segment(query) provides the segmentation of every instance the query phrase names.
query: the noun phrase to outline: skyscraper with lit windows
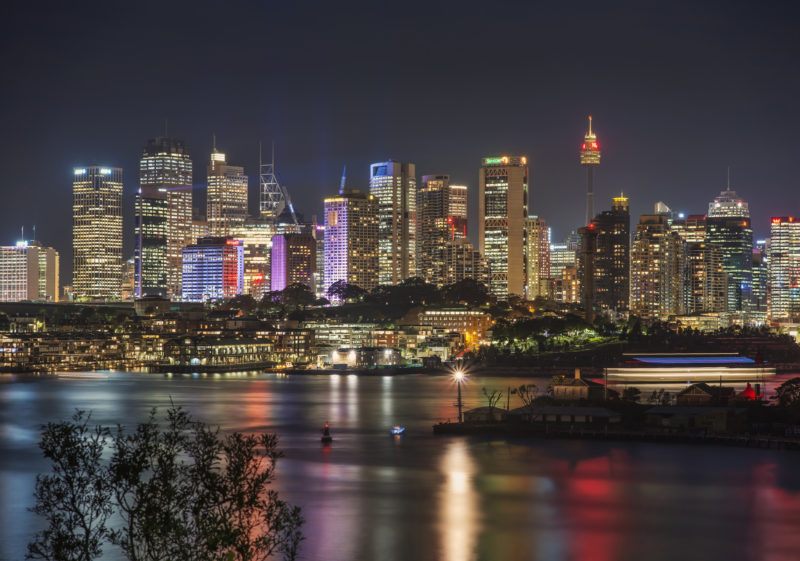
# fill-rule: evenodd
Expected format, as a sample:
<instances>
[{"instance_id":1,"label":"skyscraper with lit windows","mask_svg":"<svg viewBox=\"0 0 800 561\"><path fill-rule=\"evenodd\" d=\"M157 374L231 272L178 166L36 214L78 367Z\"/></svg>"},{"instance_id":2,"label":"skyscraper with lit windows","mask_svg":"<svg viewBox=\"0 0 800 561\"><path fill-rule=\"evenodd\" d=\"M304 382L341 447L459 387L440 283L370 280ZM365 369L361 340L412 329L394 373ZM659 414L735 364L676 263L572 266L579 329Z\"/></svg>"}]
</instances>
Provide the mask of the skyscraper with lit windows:
<instances>
[{"instance_id":1,"label":"skyscraper with lit windows","mask_svg":"<svg viewBox=\"0 0 800 561\"><path fill-rule=\"evenodd\" d=\"M233 238L217 237L205 237L183 249L182 266L182 301L198 302L231 298L243 294L244 282L244 254L242 242Z\"/></svg>"},{"instance_id":2,"label":"skyscraper with lit windows","mask_svg":"<svg viewBox=\"0 0 800 561\"><path fill-rule=\"evenodd\" d=\"M416 255L417 275L427 281L442 286L444 273L444 254L440 251L448 241L466 237L467 215L467 187L462 185L451 185L449 175L425 175L422 179L417 195L417 214L418 224L417 237L418 243Z\"/></svg>"},{"instance_id":3,"label":"skyscraper with lit windows","mask_svg":"<svg viewBox=\"0 0 800 561\"><path fill-rule=\"evenodd\" d=\"M629 202L627 197L621 195L612 199L612 208L598 214L593 220L597 233L597 245L594 270L595 296L595 304L599 310L610 310L616 312L621 312L629 308L630 262L630 225Z\"/></svg>"},{"instance_id":4,"label":"skyscraper with lit windows","mask_svg":"<svg viewBox=\"0 0 800 561\"><path fill-rule=\"evenodd\" d=\"M183 247L193 242L192 233L192 221L193 177L192 162L183 141L175 138L158 137L149 140L143 151L139 166L140 187L135 204L135 229L136 245L134 262L136 283L135 292L137 297L150 296L181 297L181 263Z\"/></svg>"},{"instance_id":5,"label":"skyscraper with lit windows","mask_svg":"<svg viewBox=\"0 0 800 561\"><path fill-rule=\"evenodd\" d=\"M550 274L550 255L549 230L544 219L536 216L527 218L527 251L526 297L529 301L548 293L546 284Z\"/></svg>"},{"instance_id":6,"label":"skyscraper with lit windows","mask_svg":"<svg viewBox=\"0 0 800 561\"><path fill-rule=\"evenodd\" d=\"M731 313L749 313L752 303L752 258L753 236L748 205L729 186L709 204L708 215L706 221L706 241L720 250L726 275L728 288L727 303L727 311Z\"/></svg>"},{"instance_id":7,"label":"skyscraper with lit windows","mask_svg":"<svg viewBox=\"0 0 800 561\"><path fill-rule=\"evenodd\" d=\"M280 291L293 284L305 284L313 293L316 289L315 285L316 267L316 240L309 234L291 234L280 234L273 236L271 252L271 291Z\"/></svg>"},{"instance_id":8,"label":"skyscraper with lit windows","mask_svg":"<svg viewBox=\"0 0 800 561\"><path fill-rule=\"evenodd\" d=\"M211 236L230 236L233 229L244 224L248 216L248 180L243 167L227 165L225 154L218 151L214 145L208 169L207 182L207 219Z\"/></svg>"},{"instance_id":9,"label":"skyscraper with lit windows","mask_svg":"<svg viewBox=\"0 0 800 561\"><path fill-rule=\"evenodd\" d=\"M121 168L90 166L75 169L73 179L73 282L72 289L76 299L90 299L119 300L121 296L122 264L122 194L123 188Z\"/></svg>"},{"instance_id":10,"label":"skyscraper with lit windows","mask_svg":"<svg viewBox=\"0 0 800 561\"><path fill-rule=\"evenodd\" d=\"M324 289L326 293L332 284L341 281L358 286L370 292L378 285L379 273L378 203L377 198L357 190L347 190L343 188L337 196L326 198L324 202L325 221L324 226Z\"/></svg>"},{"instance_id":11,"label":"skyscraper with lit windows","mask_svg":"<svg viewBox=\"0 0 800 561\"><path fill-rule=\"evenodd\" d=\"M417 247L417 190L414 163L390 161L375 163L370 166L370 193L378 203L379 237L379 285L394 285L406 279L417 275L416 251Z\"/></svg>"},{"instance_id":12,"label":"skyscraper with lit windows","mask_svg":"<svg viewBox=\"0 0 800 561\"><path fill-rule=\"evenodd\" d=\"M800 321L800 217L783 216L771 218L770 238L767 263L768 273L768 316L771 321L788 321L795 322Z\"/></svg>"},{"instance_id":13,"label":"skyscraper with lit windows","mask_svg":"<svg viewBox=\"0 0 800 561\"><path fill-rule=\"evenodd\" d=\"M526 258L526 221L528 217L528 166L526 157L499 156L483 158L483 163L479 173L479 199L478 244L482 251L490 271L490 291L501 300L507 299L509 295L523 296L525 292L527 263Z\"/></svg>"},{"instance_id":14,"label":"skyscraper with lit windows","mask_svg":"<svg viewBox=\"0 0 800 561\"><path fill-rule=\"evenodd\" d=\"M671 316L683 313L683 269L683 241L678 234L670 229L669 218L665 213L664 214L642 215L636 229L631 250L630 313L641 318L643 322L665 321Z\"/></svg>"}]
</instances>

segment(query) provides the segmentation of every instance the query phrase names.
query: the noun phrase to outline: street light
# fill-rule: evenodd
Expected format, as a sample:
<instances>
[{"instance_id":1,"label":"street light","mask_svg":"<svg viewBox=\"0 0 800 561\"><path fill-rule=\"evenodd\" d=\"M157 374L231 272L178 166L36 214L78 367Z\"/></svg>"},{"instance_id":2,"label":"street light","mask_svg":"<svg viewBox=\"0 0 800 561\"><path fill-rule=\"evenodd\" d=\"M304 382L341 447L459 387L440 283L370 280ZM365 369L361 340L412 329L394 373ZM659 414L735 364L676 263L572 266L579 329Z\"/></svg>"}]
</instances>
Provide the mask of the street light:
<instances>
[{"instance_id":1,"label":"street light","mask_svg":"<svg viewBox=\"0 0 800 561\"><path fill-rule=\"evenodd\" d=\"M462 411L462 404L461 385L465 377L463 370L459 369L453 373L453 378L456 383L457 387L457 396L458 418L458 422L461 423L463 422Z\"/></svg>"}]
</instances>

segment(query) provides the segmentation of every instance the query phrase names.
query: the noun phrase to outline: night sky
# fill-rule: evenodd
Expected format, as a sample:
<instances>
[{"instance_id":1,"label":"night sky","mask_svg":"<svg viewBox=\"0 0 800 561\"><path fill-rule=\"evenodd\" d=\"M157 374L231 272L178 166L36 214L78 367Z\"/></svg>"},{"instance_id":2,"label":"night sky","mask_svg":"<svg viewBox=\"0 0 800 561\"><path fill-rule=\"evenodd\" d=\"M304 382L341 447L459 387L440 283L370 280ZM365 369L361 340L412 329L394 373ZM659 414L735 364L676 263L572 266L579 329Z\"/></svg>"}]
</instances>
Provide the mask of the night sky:
<instances>
[{"instance_id":1,"label":"night sky","mask_svg":"<svg viewBox=\"0 0 800 561\"><path fill-rule=\"evenodd\" d=\"M727 167L731 166L732 186L751 205L756 237L767 235L769 215L800 214L798 138L800 134L797 3L561 2L544 6L490 2L170 2L113 2L5 3L0 28L2 51L2 206L0 210L0 244L12 244L35 224L39 240L62 251L62 284L71 283L71 184L73 167L98 164L124 167L126 257L132 256L132 210L139 156L147 139L161 134L167 118L169 134L185 140L194 162L195 182L203 185L213 132L230 163L244 166L251 179L251 211L257 208L258 141L277 142L278 171L300 213L321 216L322 197L336 193L343 164L347 164L349 186L367 189L368 163L392 158L416 163L417 175L443 173L470 187L470 227L474 235L478 169L482 155L527 154L532 165L532 213L545 217L558 241L584 221L585 176L578 163L578 149L591 113L604 156L595 178L596 211L610 207L610 197L622 191L631 197L633 224L660 199L679 212L705 213L709 201L724 187Z\"/></svg>"}]
</instances>

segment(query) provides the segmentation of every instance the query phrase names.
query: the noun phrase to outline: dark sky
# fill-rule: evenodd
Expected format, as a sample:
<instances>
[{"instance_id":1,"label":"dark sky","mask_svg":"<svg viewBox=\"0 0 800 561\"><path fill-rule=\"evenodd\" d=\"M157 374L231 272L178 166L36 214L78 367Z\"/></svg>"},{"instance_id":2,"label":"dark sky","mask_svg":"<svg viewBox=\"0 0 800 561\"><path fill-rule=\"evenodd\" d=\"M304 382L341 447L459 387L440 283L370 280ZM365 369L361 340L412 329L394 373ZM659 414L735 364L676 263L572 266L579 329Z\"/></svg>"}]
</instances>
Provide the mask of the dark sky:
<instances>
[{"instance_id":1,"label":"dark sky","mask_svg":"<svg viewBox=\"0 0 800 561\"><path fill-rule=\"evenodd\" d=\"M548 219L556 241L583 223L585 180L576 152L591 113L604 155L596 177L596 210L608 208L611 195L623 191L630 196L634 221L660 199L676 210L701 213L724 185L727 165L732 167L732 186L750 203L757 237L767 234L769 215L800 214L798 191L798 139L800 135L797 3L781 2L547 2L368 2L262 1L164 2L6 2L0 23L2 114L0 244L11 244L35 223L38 239L61 250L65 276L71 269L71 169L96 163L124 167L126 202L126 257L132 253L132 199L137 183L137 161L146 139L160 134L168 118L170 135L185 139L194 161L196 183L204 182L212 132L231 163L243 165L251 176L251 193L255 207L258 140L278 143L278 171L300 212L321 215L322 197L336 192L343 164L348 164L349 185L366 189L369 163L391 158L416 162L418 175L448 172L454 181L468 183L474 204L481 156L506 153L526 154L532 164L532 212Z\"/></svg>"}]
</instances>

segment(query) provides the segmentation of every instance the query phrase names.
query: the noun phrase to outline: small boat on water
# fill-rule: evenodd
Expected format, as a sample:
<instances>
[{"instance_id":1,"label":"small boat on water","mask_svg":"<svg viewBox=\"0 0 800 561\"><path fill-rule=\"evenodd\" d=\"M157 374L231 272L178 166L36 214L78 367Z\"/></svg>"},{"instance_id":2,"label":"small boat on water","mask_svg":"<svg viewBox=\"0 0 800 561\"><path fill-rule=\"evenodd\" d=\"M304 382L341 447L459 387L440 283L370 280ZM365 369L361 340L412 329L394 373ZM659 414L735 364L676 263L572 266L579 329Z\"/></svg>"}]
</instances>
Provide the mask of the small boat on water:
<instances>
[{"instance_id":1,"label":"small boat on water","mask_svg":"<svg viewBox=\"0 0 800 561\"><path fill-rule=\"evenodd\" d=\"M391 428L391 434L396 436L399 435L403 435L405 431L405 427L397 425Z\"/></svg>"},{"instance_id":2,"label":"small boat on water","mask_svg":"<svg viewBox=\"0 0 800 561\"><path fill-rule=\"evenodd\" d=\"M329 425L326 423L324 426L322 433L321 441L323 444L327 444L331 443L333 439L330 433Z\"/></svg>"}]
</instances>

